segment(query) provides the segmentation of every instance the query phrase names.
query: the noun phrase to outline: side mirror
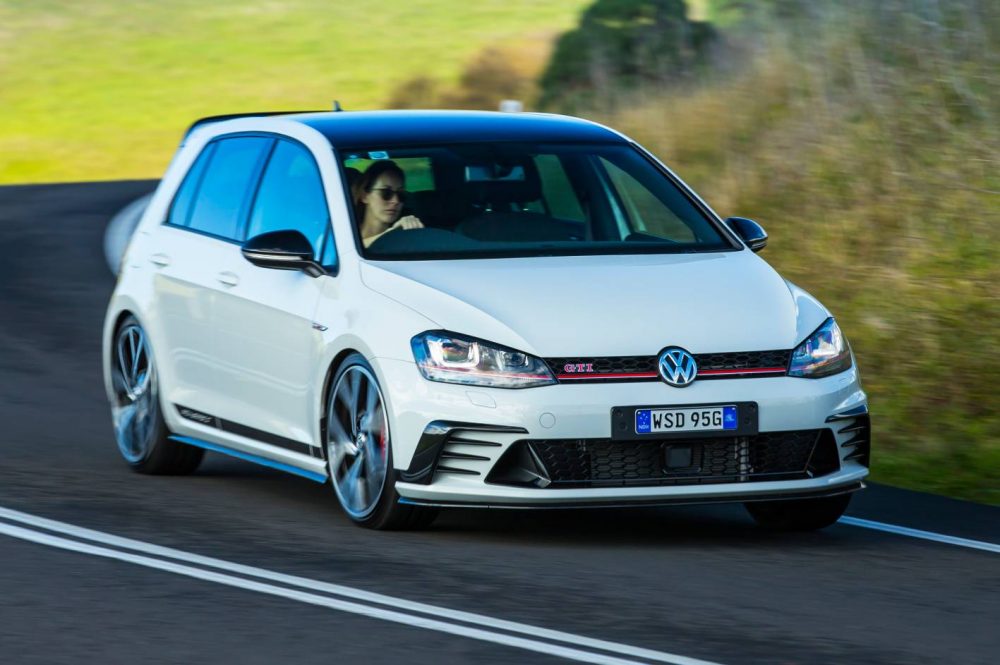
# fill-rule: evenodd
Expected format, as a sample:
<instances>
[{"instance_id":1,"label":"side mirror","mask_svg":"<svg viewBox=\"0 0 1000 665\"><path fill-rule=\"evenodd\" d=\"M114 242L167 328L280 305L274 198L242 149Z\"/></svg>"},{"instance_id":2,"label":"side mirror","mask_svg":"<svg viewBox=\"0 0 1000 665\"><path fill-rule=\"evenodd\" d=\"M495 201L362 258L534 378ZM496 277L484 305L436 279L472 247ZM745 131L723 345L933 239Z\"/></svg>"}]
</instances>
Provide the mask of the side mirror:
<instances>
[{"instance_id":1,"label":"side mirror","mask_svg":"<svg viewBox=\"0 0 1000 665\"><path fill-rule=\"evenodd\" d=\"M768 241L768 236L764 229L756 222L750 219L738 217L730 217L725 220L727 225L734 231L753 252L758 252L766 246Z\"/></svg>"},{"instance_id":2,"label":"side mirror","mask_svg":"<svg viewBox=\"0 0 1000 665\"><path fill-rule=\"evenodd\" d=\"M327 273L314 259L314 251L309 241L300 231L285 230L265 233L252 237L243 244L241 250L244 257L250 262L259 267L286 270L300 270L312 277L318 277Z\"/></svg>"}]
</instances>

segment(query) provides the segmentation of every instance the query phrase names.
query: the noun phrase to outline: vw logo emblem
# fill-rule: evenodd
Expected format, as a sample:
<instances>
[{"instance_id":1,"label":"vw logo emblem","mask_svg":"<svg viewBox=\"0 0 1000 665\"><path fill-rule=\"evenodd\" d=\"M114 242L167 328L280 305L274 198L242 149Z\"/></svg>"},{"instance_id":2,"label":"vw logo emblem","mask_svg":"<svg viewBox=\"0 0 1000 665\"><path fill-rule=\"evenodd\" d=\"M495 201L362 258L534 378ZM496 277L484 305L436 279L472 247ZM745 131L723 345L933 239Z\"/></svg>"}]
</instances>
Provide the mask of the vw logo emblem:
<instances>
[{"instance_id":1,"label":"vw logo emblem","mask_svg":"<svg viewBox=\"0 0 1000 665\"><path fill-rule=\"evenodd\" d=\"M660 354L658 361L658 368L660 375L667 384L677 387L684 387L690 385L697 376L697 365L693 356L687 351L678 347L669 347Z\"/></svg>"}]
</instances>

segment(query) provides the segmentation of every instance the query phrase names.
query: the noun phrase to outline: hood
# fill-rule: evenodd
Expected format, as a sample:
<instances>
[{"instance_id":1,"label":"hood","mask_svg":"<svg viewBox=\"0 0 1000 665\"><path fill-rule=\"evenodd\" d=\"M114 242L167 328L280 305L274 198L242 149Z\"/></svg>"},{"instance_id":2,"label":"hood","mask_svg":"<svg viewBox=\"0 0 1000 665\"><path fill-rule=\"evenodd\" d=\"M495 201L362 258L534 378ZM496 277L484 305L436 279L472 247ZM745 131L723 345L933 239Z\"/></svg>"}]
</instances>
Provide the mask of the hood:
<instances>
[{"instance_id":1,"label":"hood","mask_svg":"<svg viewBox=\"0 0 1000 665\"><path fill-rule=\"evenodd\" d=\"M783 280L767 263L749 251L698 254L554 257L470 260L363 262L360 276L367 287L412 308L434 321L442 329L470 335L544 357L574 356L653 355L667 346L678 345L694 353L791 349L823 322L828 313L813 297Z\"/></svg>"}]
</instances>

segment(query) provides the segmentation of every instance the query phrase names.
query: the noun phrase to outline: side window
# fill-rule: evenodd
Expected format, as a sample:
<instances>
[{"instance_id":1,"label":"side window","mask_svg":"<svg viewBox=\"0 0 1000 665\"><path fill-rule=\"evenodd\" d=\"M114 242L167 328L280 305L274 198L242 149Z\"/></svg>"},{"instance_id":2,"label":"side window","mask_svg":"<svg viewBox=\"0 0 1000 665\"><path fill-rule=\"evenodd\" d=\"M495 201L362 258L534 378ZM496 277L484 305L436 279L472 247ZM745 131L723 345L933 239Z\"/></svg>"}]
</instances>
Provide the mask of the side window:
<instances>
[{"instance_id":1,"label":"side window","mask_svg":"<svg viewBox=\"0 0 1000 665\"><path fill-rule=\"evenodd\" d=\"M202 151L188 172L172 203L166 223L178 226L186 226L190 217L191 205L200 185L202 176L215 148L216 144L211 143Z\"/></svg>"},{"instance_id":2,"label":"side window","mask_svg":"<svg viewBox=\"0 0 1000 665\"><path fill-rule=\"evenodd\" d=\"M227 239L239 239L240 225L250 189L266 149L270 146L272 139L260 137L238 137L218 141L197 193L188 223L189 228Z\"/></svg>"},{"instance_id":3,"label":"side window","mask_svg":"<svg viewBox=\"0 0 1000 665\"><path fill-rule=\"evenodd\" d=\"M287 141L279 141L268 163L257 194L251 214L247 233L247 237L278 230L298 230L311 242L315 254L324 250L323 242L329 228L329 215L320 174L312 156L305 148Z\"/></svg>"},{"instance_id":4,"label":"side window","mask_svg":"<svg viewBox=\"0 0 1000 665\"><path fill-rule=\"evenodd\" d=\"M333 233L328 233L325 238L322 252L318 262L328 269L335 269L338 265Z\"/></svg>"}]
</instances>

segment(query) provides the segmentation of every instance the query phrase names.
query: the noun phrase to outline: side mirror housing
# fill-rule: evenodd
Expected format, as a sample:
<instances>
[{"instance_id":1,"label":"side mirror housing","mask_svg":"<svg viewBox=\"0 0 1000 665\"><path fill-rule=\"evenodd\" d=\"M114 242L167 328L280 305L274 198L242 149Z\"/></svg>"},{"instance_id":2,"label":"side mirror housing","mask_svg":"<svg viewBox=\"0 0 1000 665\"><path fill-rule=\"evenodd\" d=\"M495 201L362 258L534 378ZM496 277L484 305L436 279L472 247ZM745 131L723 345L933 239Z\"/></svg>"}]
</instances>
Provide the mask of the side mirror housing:
<instances>
[{"instance_id":1,"label":"side mirror housing","mask_svg":"<svg viewBox=\"0 0 1000 665\"><path fill-rule=\"evenodd\" d=\"M283 230L260 234L249 239L243 244L241 250L244 257L250 262L259 267L286 270L300 270L312 277L318 277L327 273L322 266L314 260L314 250L307 238L300 231L290 230Z\"/></svg>"},{"instance_id":2,"label":"side mirror housing","mask_svg":"<svg viewBox=\"0 0 1000 665\"><path fill-rule=\"evenodd\" d=\"M739 217L730 217L725 220L727 224L753 252L758 252L766 246L768 241L768 236L764 229L756 222L750 219Z\"/></svg>"}]
</instances>

